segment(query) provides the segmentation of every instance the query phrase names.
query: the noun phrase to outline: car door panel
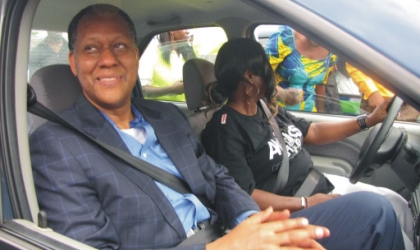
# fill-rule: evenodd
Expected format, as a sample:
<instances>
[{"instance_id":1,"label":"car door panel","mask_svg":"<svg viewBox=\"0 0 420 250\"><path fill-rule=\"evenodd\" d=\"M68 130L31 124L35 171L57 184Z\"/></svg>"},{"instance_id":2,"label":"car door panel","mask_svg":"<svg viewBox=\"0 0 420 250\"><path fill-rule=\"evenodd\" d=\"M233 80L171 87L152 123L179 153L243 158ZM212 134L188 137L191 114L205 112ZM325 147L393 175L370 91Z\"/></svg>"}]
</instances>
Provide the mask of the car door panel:
<instances>
[{"instance_id":1,"label":"car door panel","mask_svg":"<svg viewBox=\"0 0 420 250\"><path fill-rule=\"evenodd\" d=\"M341 176L348 177L350 174L353 168L353 166L346 161L338 158L321 156L317 156L311 155L311 158L314 164L314 167L318 170L323 173L333 174Z\"/></svg>"},{"instance_id":2,"label":"car door panel","mask_svg":"<svg viewBox=\"0 0 420 250\"><path fill-rule=\"evenodd\" d=\"M17 220L11 220L4 223L0 229L0 249L54 249L73 250L80 249L93 250L94 248L80 242L67 237L54 231L50 228L40 228L33 223L26 220L19 219Z\"/></svg>"},{"instance_id":3,"label":"car door panel","mask_svg":"<svg viewBox=\"0 0 420 250\"><path fill-rule=\"evenodd\" d=\"M335 143L324 145L304 145L305 149L310 153L315 167L324 173L335 174L348 177L356 163L358 155L366 137L367 137L371 130L366 130L353 135L342 141ZM360 181L377 186L386 187L391 189L403 195L403 197L408 198L409 194L405 186L391 168L390 164L386 163L380 168L366 174ZM354 119L354 117L346 116L338 116L298 112L293 112L293 115L304 118L307 120L314 122L333 121L341 121L350 119ZM395 122L393 127L400 127L405 129L408 133L418 135L420 131L418 123L402 122Z\"/></svg>"},{"instance_id":4,"label":"car door panel","mask_svg":"<svg viewBox=\"0 0 420 250\"><path fill-rule=\"evenodd\" d=\"M356 163L359 154L360 148L349 140L339 141L339 142L322 145L304 145L304 148L309 152L314 163L315 168L319 170L324 173L337 174L343 176L348 177Z\"/></svg>"}]
</instances>

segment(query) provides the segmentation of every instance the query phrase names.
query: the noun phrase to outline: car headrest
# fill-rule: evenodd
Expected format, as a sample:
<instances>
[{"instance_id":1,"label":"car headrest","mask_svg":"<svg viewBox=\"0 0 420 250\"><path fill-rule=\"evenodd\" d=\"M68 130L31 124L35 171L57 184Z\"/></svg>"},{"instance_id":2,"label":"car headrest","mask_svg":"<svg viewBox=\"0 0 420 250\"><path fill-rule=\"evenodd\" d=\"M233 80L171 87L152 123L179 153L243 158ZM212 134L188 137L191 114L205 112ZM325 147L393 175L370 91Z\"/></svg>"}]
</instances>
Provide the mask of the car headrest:
<instances>
[{"instance_id":1,"label":"car headrest","mask_svg":"<svg viewBox=\"0 0 420 250\"><path fill-rule=\"evenodd\" d=\"M59 113L70 107L71 104L75 102L82 92L82 89L76 76L72 73L69 65L61 64L56 64L44 67L36 71L31 78L29 82L36 94L38 101L54 112ZM46 121L44 119L34 116L31 126L32 131Z\"/></svg>"},{"instance_id":2,"label":"car headrest","mask_svg":"<svg viewBox=\"0 0 420 250\"><path fill-rule=\"evenodd\" d=\"M194 58L186 61L183 67L183 81L186 100L187 106L189 110L195 110L200 108L206 106L205 102L204 97L205 86L209 83L216 81L214 70L214 64L206 60L198 58Z\"/></svg>"},{"instance_id":3,"label":"car headrest","mask_svg":"<svg viewBox=\"0 0 420 250\"><path fill-rule=\"evenodd\" d=\"M57 64L44 67L34 73L30 80L30 84L33 88L37 96L37 100L53 111L56 112L60 112L68 108L73 103L74 103L82 92L82 89L77 77L72 73L69 65L61 64Z\"/></svg>"}]
</instances>

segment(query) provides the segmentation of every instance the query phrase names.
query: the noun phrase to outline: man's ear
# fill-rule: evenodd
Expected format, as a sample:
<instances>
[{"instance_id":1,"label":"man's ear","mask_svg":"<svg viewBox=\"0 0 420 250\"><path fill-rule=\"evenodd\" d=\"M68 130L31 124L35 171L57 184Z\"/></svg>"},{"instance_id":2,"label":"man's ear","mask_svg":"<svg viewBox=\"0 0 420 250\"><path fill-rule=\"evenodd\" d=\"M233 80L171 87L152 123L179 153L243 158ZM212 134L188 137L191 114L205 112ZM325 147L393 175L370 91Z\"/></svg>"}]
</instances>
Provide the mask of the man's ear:
<instances>
[{"instance_id":1,"label":"man's ear","mask_svg":"<svg viewBox=\"0 0 420 250\"><path fill-rule=\"evenodd\" d=\"M71 70L74 75L77 76L77 72L75 60L74 56L74 52L70 52L68 56L68 58L70 65Z\"/></svg>"}]
</instances>

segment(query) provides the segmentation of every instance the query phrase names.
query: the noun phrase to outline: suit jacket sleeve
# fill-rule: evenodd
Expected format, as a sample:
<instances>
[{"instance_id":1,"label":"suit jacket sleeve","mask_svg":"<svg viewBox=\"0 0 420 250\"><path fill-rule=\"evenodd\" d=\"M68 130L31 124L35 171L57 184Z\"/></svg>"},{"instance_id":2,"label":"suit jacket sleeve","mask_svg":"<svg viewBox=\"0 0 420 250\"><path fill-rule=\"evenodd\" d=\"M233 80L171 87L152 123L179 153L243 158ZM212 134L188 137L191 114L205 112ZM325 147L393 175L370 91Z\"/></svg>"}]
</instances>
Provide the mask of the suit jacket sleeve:
<instances>
[{"instance_id":1,"label":"suit jacket sleeve","mask_svg":"<svg viewBox=\"0 0 420 250\"><path fill-rule=\"evenodd\" d=\"M65 139L57 136L50 132L46 128L31 136L31 154L34 176L40 209L47 211L48 226L65 235L89 245L102 249L117 249L119 245L118 235L108 217L104 211L98 199L98 194L85 172L80 163L80 156L74 155L68 147Z\"/></svg>"}]
</instances>

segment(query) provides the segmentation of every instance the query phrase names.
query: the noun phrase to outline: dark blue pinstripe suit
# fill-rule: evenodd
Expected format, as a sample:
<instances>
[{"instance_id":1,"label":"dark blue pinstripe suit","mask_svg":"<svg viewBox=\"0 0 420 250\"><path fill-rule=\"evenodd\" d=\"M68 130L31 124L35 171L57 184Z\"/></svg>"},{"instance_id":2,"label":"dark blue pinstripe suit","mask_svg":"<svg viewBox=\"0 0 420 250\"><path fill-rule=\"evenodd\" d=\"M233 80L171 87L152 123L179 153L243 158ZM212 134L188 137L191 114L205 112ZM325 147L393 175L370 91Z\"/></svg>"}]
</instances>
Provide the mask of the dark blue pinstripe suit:
<instances>
[{"instance_id":1,"label":"dark blue pinstripe suit","mask_svg":"<svg viewBox=\"0 0 420 250\"><path fill-rule=\"evenodd\" d=\"M40 209L46 210L48 218L48 225L56 231L98 248L110 248L131 249L172 247L186 238L182 225L171 205L152 179L117 159L104 153L86 139L59 125L49 122L33 133L30 138L32 164ZM257 206L246 193L242 191L228 175L224 167L217 164L203 152L201 145L198 145L185 115L173 105L160 102L144 100L134 100L133 104L153 127L157 137L180 172L195 194L205 196L215 204L215 211L210 211L213 221L219 218L228 226L239 213L249 210L259 210ZM95 138L128 152L127 148L114 129L99 112L82 95L73 107L63 113L62 117ZM189 247L193 249L205 249L202 245Z\"/></svg>"}]
</instances>

